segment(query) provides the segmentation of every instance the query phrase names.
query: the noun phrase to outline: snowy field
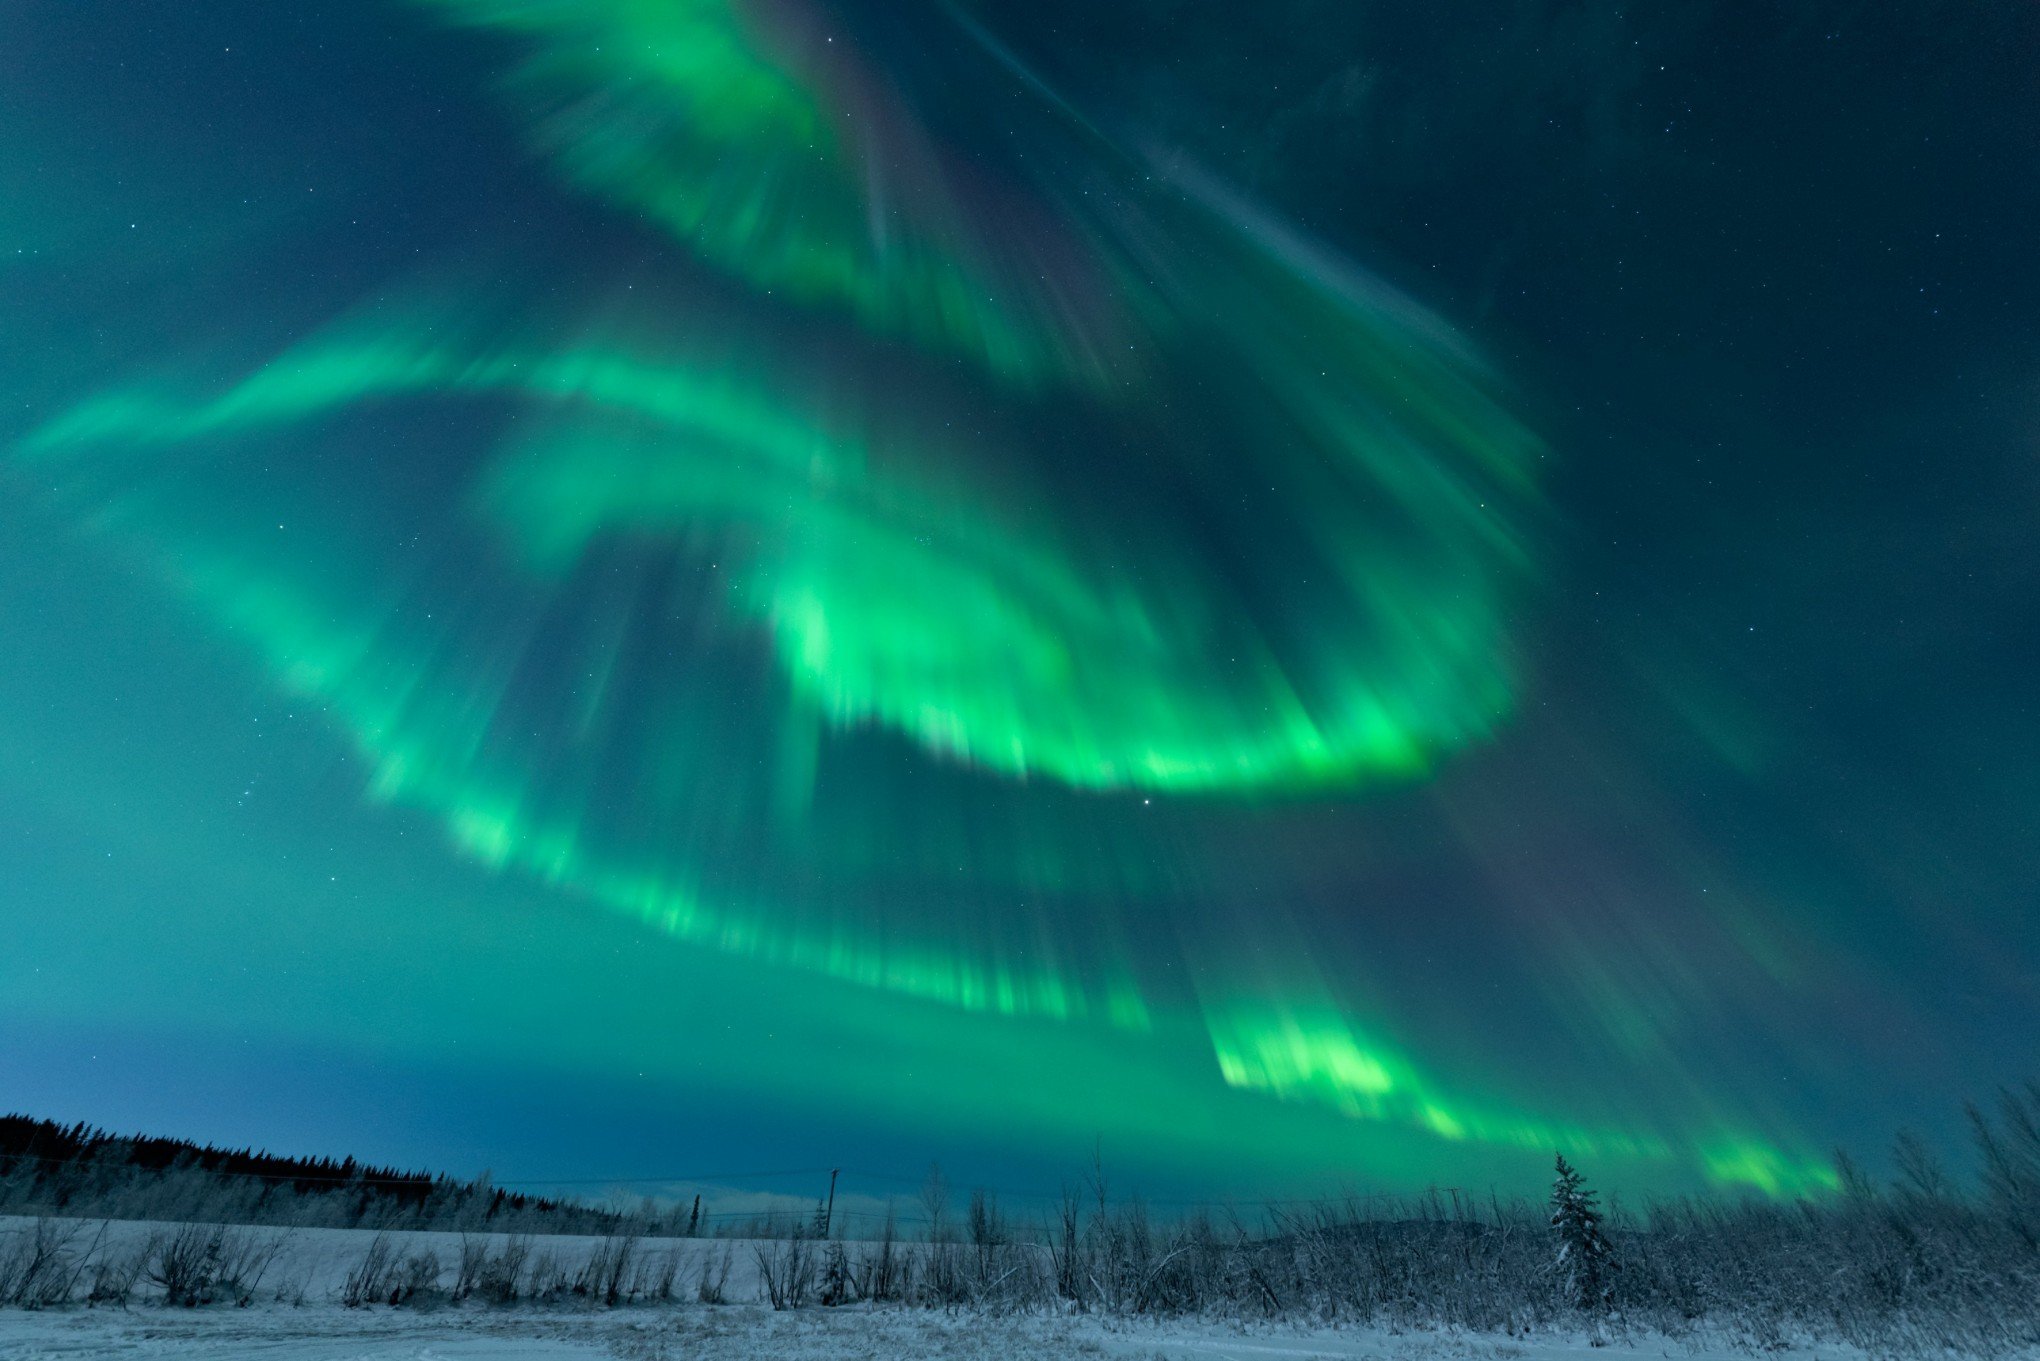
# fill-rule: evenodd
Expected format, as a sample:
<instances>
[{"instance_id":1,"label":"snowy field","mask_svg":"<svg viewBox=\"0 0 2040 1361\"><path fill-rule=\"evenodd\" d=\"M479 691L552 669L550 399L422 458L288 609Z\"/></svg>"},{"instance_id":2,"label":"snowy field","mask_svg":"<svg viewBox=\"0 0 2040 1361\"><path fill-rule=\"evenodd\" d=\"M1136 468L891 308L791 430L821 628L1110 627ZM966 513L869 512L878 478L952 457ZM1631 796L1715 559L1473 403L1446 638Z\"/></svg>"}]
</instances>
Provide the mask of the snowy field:
<instances>
[{"instance_id":1,"label":"snowy field","mask_svg":"<svg viewBox=\"0 0 2040 1361\"><path fill-rule=\"evenodd\" d=\"M1311 1358L1410 1358L1416 1361L1613 1361L1726 1355L1660 1339L1616 1341L1595 1348L1585 1338L1535 1340L1364 1329L1311 1331L1229 1330L1196 1323L1110 1324L1087 1318L987 1318L914 1309L857 1307L777 1313L757 1305L704 1306L691 1303L609 1311L577 1311L537 1308L347 1309L331 1304L192 1310L135 1307L126 1312L82 1309L0 1313L0 1357L15 1361L110 1357L260 1361L592 1361L597 1358L691 1361L831 1361L936 1358L958 1361L1060 1361L1064 1358L1136 1358L1140 1361L1307 1361ZM1843 1349L1768 1354L1783 1361L1849 1357Z\"/></svg>"},{"instance_id":2,"label":"snowy field","mask_svg":"<svg viewBox=\"0 0 2040 1361\"><path fill-rule=\"evenodd\" d=\"M1136 1358L1140 1361L1274 1361L1285 1358L1416 1358L1420 1361L1627 1361L1632 1358L1729 1356L1736 1353L1650 1336L1518 1338L1421 1329L1232 1327L1201 1321L1157 1321L1027 1313L998 1316L886 1305L775 1311L766 1306L753 1244L733 1239L645 1239L634 1248L651 1281L670 1277L672 1298L608 1308L581 1298L503 1306L448 1301L464 1249L501 1253L507 1239L446 1233L380 1235L395 1262L436 1264L437 1272L411 1304L350 1307L342 1303L379 1235L369 1230L240 1228L228 1242L247 1278L204 1307L172 1307L146 1273L135 1281L126 1303L0 1310L0 1361L111 1357L220 1361L466 1361L471 1358L540 1361L597 1358L691 1361L953 1358L957 1361L1048 1361L1052 1358ZM97 1262L135 1261L186 1226L119 1221L49 1221L39 1231L64 1235L60 1249L76 1272L72 1299L86 1298ZM529 1238L531 1262L565 1279L580 1271L615 1241L561 1236ZM0 1218L0 1249L18 1248L39 1230L35 1220ZM1841 1347L1767 1352L1779 1360L1861 1356ZM700 1302L703 1275L719 1285L724 1304Z\"/></svg>"}]
</instances>

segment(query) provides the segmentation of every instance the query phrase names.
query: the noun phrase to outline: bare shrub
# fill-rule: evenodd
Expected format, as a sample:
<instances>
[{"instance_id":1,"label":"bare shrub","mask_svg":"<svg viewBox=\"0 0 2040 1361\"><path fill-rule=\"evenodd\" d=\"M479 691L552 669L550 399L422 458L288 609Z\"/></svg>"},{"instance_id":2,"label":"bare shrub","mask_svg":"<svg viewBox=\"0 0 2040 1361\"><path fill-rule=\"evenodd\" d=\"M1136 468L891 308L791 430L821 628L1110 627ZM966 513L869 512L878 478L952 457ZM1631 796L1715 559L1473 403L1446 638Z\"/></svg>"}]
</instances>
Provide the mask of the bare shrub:
<instances>
[{"instance_id":1,"label":"bare shrub","mask_svg":"<svg viewBox=\"0 0 2040 1361\"><path fill-rule=\"evenodd\" d=\"M597 1246L574 1279L571 1293L614 1307L625 1298L625 1288L640 1241L634 1232L605 1237Z\"/></svg>"},{"instance_id":2,"label":"bare shrub","mask_svg":"<svg viewBox=\"0 0 2040 1361\"><path fill-rule=\"evenodd\" d=\"M1056 1222L1049 1241L1052 1276L1058 1298L1074 1304L1082 1304L1083 1294L1078 1274L1080 1268L1079 1239L1081 1223L1081 1190L1075 1184L1064 1183L1056 1207Z\"/></svg>"},{"instance_id":3,"label":"bare shrub","mask_svg":"<svg viewBox=\"0 0 2040 1361\"><path fill-rule=\"evenodd\" d=\"M91 1249L81 1254L75 1249L82 1225L41 1216L26 1227L16 1231L7 1250L0 1257L0 1303L30 1309L39 1309L69 1302Z\"/></svg>"},{"instance_id":4,"label":"bare shrub","mask_svg":"<svg viewBox=\"0 0 2040 1361\"><path fill-rule=\"evenodd\" d=\"M405 1258L387 1302L393 1306L414 1303L437 1295L438 1282L442 1272L442 1265L436 1252L426 1249L411 1254Z\"/></svg>"},{"instance_id":5,"label":"bare shrub","mask_svg":"<svg viewBox=\"0 0 2040 1361\"><path fill-rule=\"evenodd\" d=\"M93 1259L86 1302L88 1306L110 1305L125 1309L128 1305L133 1290L146 1269L149 1246L145 1241L117 1254L110 1251L103 1252Z\"/></svg>"},{"instance_id":6,"label":"bare shrub","mask_svg":"<svg viewBox=\"0 0 2040 1361\"><path fill-rule=\"evenodd\" d=\"M305 1305L309 1289L310 1273L304 1270L299 1270L280 1280L276 1287L274 1298L277 1303L289 1305L294 1308L300 1308Z\"/></svg>"},{"instance_id":7,"label":"bare shrub","mask_svg":"<svg viewBox=\"0 0 2040 1361\"><path fill-rule=\"evenodd\" d=\"M657 1254L641 1252L636 1257L627 1287L627 1297L634 1300L662 1303L671 1301L679 1264L677 1250L670 1249Z\"/></svg>"},{"instance_id":8,"label":"bare shrub","mask_svg":"<svg viewBox=\"0 0 2040 1361\"><path fill-rule=\"evenodd\" d=\"M489 1238L464 1231L460 1236L454 1283L450 1293L451 1300L458 1303L468 1298L474 1293L489 1255Z\"/></svg>"},{"instance_id":9,"label":"bare shrub","mask_svg":"<svg viewBox=\"0 0 2040 1361\"><path fill-rule=\"evenodd\" d=\"M395 1307L420 1303L437 1296L442 1267L439 1256L428 1248L404 1255L389 1232L377 1232L360 1259L344 1278L340 1296L343 1305L350 1308L379 1304Z\"/></svg>"},{"instance_id":10,"label":"bare shrub","mask_svg":"<svg viewBox=\"0 0 2040 1361\"><path fill-rule=\"evenodd\" d=\"M513 1235L505 1240L499 1254L488 1256L484 1242L484 1257L478 1268L474 1290L489 1303L500 1305L514 1304L518 1299L526 1262L531 1250L530 1238L520 1235Z\"/></svg>"},{"instance_id":11,"label":"bare shrub","mask_svg":"<svg viewBox=\"0 0 2040 1361\"><path fill-rule=\"evenodd\" d=\"M567 1269L553 1250L539 1251L532 1259L528 1278L527 1297L548 1303L556 1303L570 1292L574 1282Z\"/></svg>"},{"instance_id":12,"label":"bare shrub","mask_svg":"<svg viewBox=\"0 0 2040 1361\"><path fill-rule=\"evenodd\" d=\"M696 1293L698 1302L708 1305L720 1305L727 1302L727 1286L732 1267L732 1249L726 1244L719 1252L711 1250L703 1255Z\"/></svg>"},{"instance_id":13,"label":"bare shrub","mask_svg":"<svg viewBox=\"0 0 2040 1361\"><path fill-rule=\"evenodd\" d=\"M896 1219L889 1205L879 1241L865 1245L850 1267L851 1289L854 1294L875 1302L889 1302L901 1299L905 1292L907 1271L904 1255L898 1250Z\"/></svg>"},{"instance_id":14,"label":"bare shrub","mask_svg":"<svg viewBox=\"0 0 2040 1361\"><path fill-rule=\"evenodd\" d=\"M771 1306L776 1311L802 1308L807 1302L814 1284L816 1261L815 1244L801 1231L797 1230L791 1237L753 1246L761 1282Z\"/></svg>"},{"instance_id":15,"label":"bare shrub","mask_svg":"<svg viewBox=\"0 0 2040 1361\"><path fill-rule=\"evenodd\" d=\"M215 1290L217 1297L241 1308L251 1304L260 1284L282 1249L287 1235L228 1229L220 1234Z\"/></svg>"},{"instance_id":16,"label":"bare shrub","mask_svg":"<svg viewBox=\"0 0 2040 1361\"><path fill-rule=\"evenodd\" d=\"M400 1264L397 1249L387 1233L377 1233L371 1240L362 1257L349 1271L343 1281L340 1298L344 1307L355 1308L381 1302L394 1285Z\"/></svg>"},{"instance_id":17,"label":"bare shrub","mask_svg":"<svg viewBox=\"0 0 2040 1361\"><path fill-rule=\"evenodd\" d=\"M165 1305L194 1308L225 1300L241 1308L251 1304L261 1282L283 1246L285 1236L230 1229L223 1224L182 1224L167 1234L152 1235L141 1251L143 1276L160 1288Z\"/></svg>"},{"instance_id":18,"label":"bare shrub","mask_svg":"<svg viewBox=\"0 0 2040 1361\"><path fill-rule=\"evenodd\" d=\"M167 1234L153 1236L147 1249L145 1275L160 1288L165 1305L195 1308L215 1301L226 1243L225 1225L182 1224Z\"/></svg>"},{"instance_id":19,"label":"bare shrub","mask_svg":"<svg viewBox=\"0 0 2040 1361\"><path fill-rule=\"evenodd\" d=\"M969 1301L961 1246L945 1239L931 1242L926 1246L922 1260L922 1267L914 1296L916 1302L932 1306L953 1307Z\"/></svg>"}]
</instances>

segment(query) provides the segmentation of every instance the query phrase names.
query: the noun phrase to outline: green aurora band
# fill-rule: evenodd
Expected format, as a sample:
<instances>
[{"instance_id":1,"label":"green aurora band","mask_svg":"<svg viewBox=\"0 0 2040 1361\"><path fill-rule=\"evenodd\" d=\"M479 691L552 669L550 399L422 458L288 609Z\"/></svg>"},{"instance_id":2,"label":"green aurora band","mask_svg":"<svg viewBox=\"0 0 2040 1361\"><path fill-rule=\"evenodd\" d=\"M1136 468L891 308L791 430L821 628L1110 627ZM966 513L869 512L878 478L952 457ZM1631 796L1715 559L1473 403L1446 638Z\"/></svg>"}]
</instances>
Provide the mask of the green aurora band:
<instances>
[{"instance_id":1,"label":"green aurora band","mask_svg":"<svg viewBox=\"0 0 2040 1361\"><path fill-rule=\"evenodd\" d=\"M1017 196L975 205L891 91L811 15L791 7L749 6L730 0L417 0L449 21L518 40L518 54L504 77L506 102L534 111L529 140L575 186L642 214L686 241L716 267L809 304L846 306L867 327L977 359L1011 382L1108 382L1107 349L1123 349L1124 320L1097 301L1080 248ZM992 234L985 223L1029 221L1033 233Z\"/></svg>"},{"instance_id":2,"label":"green aurora band","mask_svg":"<svg viewBox=\"0 0 2040 1361\"><path fill-rule=\"evenodd\" d=\"M933 752L1014 777L1046 775L1078 788L1247 793L1423 773L1433 753L1486 735L1507 700L1493 587L1475 580L1405 600L1424 563L1403 564L1327 514L1324 503L1297 503L1298 530L1321 541L1320 571L1345 588L1347 626L1290 668L1272 637L1225 633L1221 612L1171 589L1198 572L1193 544L1160 541L1140 574L1085 570L1052 522L1045 490L971 485L966 470L988 456L972 448L942 476L942 457L799 413L799 383L747 384L734 374L597 341L560 351L462 348L428 315L403 327L358 335L354 326L279 359L221 397L188 405L156 394L121 393L89 403L33 437L31 452L93 442L187 443L276 426L367 399L431 393L507 393L537 405L566 427L522 437L482 480L480 509L535 573L560 581L602 535L675 537L728 563L734 622L768 630L796 695L843 729L878 720ZM1448 482L1399 472L1393 498L1453 493ZM1389 401L1425 399L1401 390L1416 354L1378 374ZM1309 466L1291 475L1299 495L1328 470ZM1368 431L1340 432L1361 447Z\"/></svg>"},{"instance_id":3,"label":"green aurora band","mask_svg":"<svg viewBox=\"0 0 2040 1361\"><path fill-rule=\"evenodd\" d=\"M896 879L838 821L820 768L881 747L904 771L887 797L899 858L958 786L1002 811L1072 800L1114 826L1155 798L1216 810L1417 781L1506 722L1512 679L1507 619L1535 586L1539 449L1469 349L1423 309L1316 250L1187 170L1088 214L1045 184L960 182L904 101L818 25L715 0L425 0L425 7L509 44L507 82L561 180L680 243L703 267L620 301L611 287L569 309L484 297L476 285L411 286L244 373L188 370L92 395L30 435L16 450L85 521L244 645L282 691L314 701L370 768L369 797L430 814L462 855L704 947L973 1013L1162 1039L1201 1036L1224 1086L1454 1143L1577 1148L1788 1195L1830 1184L1824 1166L1704 1112L1685 1125L1560 1121L1465 1097L1317 974L1305 935L1269 924L1256 972L1180 939L1181 974L1158 967L1117 875L1067 847L1056 869L980 827L969 865L995 887L968 905L931 889L887 918L867 906ZM266 501L245 471L305 437L342 451L384 419L420 419L458 407L490 423L445 498L458 561L396 579L360 542L360 523L307 489ZM718 859L720 818L763 840L799 872L744 883ZM750 722L710 717L733 694L774 696ZM845 323L866 333L868 353L845 357ZM557 653L574 684L538 683ZM685 617L653 659L644 637ZM263 528L288 514L289 548Z\"/></svg>"}]
</instances>

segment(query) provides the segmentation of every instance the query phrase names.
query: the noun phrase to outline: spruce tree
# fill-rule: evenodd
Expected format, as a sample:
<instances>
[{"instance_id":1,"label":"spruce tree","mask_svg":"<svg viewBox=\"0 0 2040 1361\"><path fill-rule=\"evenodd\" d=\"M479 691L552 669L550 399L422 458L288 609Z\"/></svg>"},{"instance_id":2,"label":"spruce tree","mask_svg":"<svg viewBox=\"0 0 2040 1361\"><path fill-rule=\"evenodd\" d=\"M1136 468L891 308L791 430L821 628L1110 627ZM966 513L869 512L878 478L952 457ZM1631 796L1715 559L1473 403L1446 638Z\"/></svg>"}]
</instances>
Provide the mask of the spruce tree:
<instances>
[{"instance_id":1,"label":"spruce tree","mask_svg":"<svg viewBox=\"0 0 2040 1361\"><path fill-rule=\"evenodd\" d=\"M1614 1272L1617 1268L1613 1247L1604 1233L1595 1193L1585 1188L1583 1176L1560 1153L1556 1158L1556 1176L1552 1193L1550 1223L1557 1240L1556 1266L1563 1299L1574 1308L1591 1311L1605 1311L1612 1304Z\"/></svg>"},{"instance_id":2,"label":"spruce tree","mask_svg":"<svg viewBox=\"0 0 2040 1361\"><path fill-rule=\"evenodd\" d=\"M840 1241L830 1242L824 1265L820 1304L832 1307L848 1303L852 1296L852 1280L846 1252Z\"/></svg>"}]
</instances>

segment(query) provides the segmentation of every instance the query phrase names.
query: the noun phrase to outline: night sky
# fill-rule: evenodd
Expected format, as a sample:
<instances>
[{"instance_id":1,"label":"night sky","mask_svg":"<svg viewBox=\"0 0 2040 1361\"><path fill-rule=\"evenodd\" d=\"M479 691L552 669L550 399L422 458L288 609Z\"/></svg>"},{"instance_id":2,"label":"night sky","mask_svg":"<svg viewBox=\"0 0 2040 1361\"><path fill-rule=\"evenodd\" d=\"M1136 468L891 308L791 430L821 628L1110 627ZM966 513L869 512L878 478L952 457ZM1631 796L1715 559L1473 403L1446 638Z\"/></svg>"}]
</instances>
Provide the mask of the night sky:
<instances>
[{"instance_id":1,"label":"night sky","mask_svg":"<svg viewBox=\"0 0 2040 1361\"><path fill-rule=\"evenodd\" d=\"M1953 1146L1963 1101L2040 1068L2040 12L2027 4L1192 4L1171 0L364 0L354 3L15 0L0 36L0 1107L200 1138L538 1179L691 1176L838 1165L1044 1188L1102 1158L1127 1184L1174 1196L1534 1185L1556 1147L1625 1192L1817 1193L1837 1143L1875 1157L1901 1127Z\"/></svg>"}]
</instances>

